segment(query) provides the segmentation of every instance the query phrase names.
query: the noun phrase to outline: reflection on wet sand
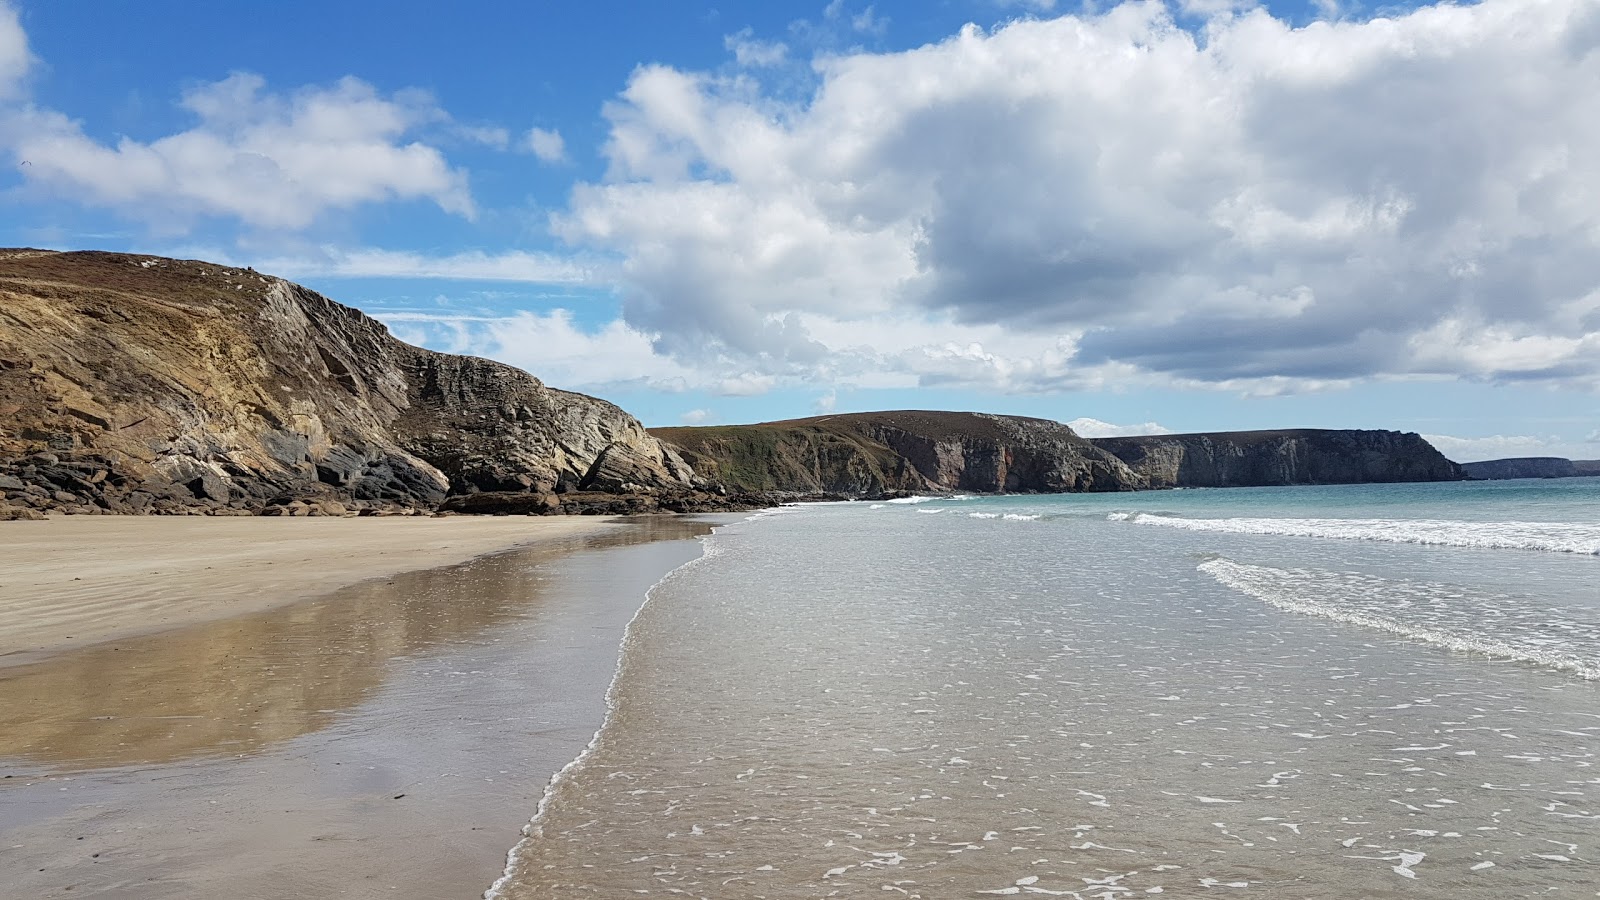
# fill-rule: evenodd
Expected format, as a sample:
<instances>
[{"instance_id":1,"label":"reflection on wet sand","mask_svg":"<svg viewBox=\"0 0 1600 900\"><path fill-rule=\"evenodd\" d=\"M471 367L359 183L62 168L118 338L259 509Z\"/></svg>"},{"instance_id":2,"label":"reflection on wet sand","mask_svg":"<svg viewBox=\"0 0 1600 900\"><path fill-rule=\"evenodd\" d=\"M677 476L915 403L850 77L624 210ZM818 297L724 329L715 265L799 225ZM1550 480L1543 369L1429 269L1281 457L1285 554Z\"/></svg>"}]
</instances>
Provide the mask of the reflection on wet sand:
<instances>
[{"instance_id":1,"label":"reflection on wet sand","mask_svg":"<svg viewBox=\"0 0 1600 900\"><path fill-rule=\"evenodd\" d=\"M173 762L191 758L242 755L328 726L382 686L395 658L428 654L430 649L473 638L510 620L540 615L546 563L575 550L594 550L709 534L709 524L677 518L634 519L631 528L494 555L449 568L407 573L346 588L324 597L262 613L74 651L31 665L0 669L0 758L57 771Z\"/></svg>"}]
</instances>

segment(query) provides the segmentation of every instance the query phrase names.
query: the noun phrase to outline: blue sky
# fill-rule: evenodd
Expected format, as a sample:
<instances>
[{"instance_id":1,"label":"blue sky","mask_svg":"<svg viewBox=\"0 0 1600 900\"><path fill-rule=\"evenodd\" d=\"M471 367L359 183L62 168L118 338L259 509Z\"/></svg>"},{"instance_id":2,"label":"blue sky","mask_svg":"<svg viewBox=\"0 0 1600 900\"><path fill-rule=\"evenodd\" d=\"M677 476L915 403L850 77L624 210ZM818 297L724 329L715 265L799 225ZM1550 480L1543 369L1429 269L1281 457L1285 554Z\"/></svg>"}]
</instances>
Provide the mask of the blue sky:
<instances>
[{"instance_id":1,"label":"blue sky","mask_svg":"<svg viewBox=\"0 0 1600 900\"><path fill-rule=\"evenodd\" d=\"M402 337L431 347L504 359L561 386L610 398L652 425L762 421L833 411L915 407L997 411L1069 420L1088 433L1370 426L1422 432L1456 460L1522 455L1600 456L1600 8L1590 0L1494 0L1451 6L1186 0L1163 3L972 2L553 4L356 2L255 5L105 0L0 1L0 245L116 250L228 261L291 278L382 318Z\"/></svg>"}]
</instances>

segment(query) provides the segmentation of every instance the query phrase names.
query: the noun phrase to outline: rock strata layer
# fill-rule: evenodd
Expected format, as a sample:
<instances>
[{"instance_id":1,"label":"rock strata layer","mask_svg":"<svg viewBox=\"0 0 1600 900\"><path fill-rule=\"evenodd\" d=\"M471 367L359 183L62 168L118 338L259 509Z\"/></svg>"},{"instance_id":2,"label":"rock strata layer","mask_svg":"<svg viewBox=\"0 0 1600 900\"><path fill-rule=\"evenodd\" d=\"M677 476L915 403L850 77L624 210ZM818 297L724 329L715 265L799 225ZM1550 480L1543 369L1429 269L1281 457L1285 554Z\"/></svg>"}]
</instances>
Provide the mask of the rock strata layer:
<instances>
[{"instance_id":1,"label":"rock strata layer","mask_svg":"<svg viewBox=\"0 0 1600 900\"><path fill-rule=\"evenodd\" d=\"M49 510L73 512L326 515L433 510L447 499L484 492L541 498L540 509L559 511L567 494L597 493L690 503L707 487L680 458L625 412L605 401L548 387L526 372L488 360L432 352L398 341L380 322L298 285L246 269L145 256L14 250L0 252L0 516L25 517Z\"/></svg>"},{"instance_id":2,"label":"rock strata layer","mask_svg":"<svg viewBox=\"0 0 1600 900\"><path fill-rule=\"evenodd\" d=\"M902 411L827 416L755 425L651 429L653 434L674 445L696 470L741 491L824 491L858 497L886 492L1040 492L1110 491L1167 488L1460 480L1461 469L1417 435L1391 431L1305 430L1083 439L1061 422L975 413Z\"/></svg>"},{"instance_id":3,"label":"rock strata layer","mask_svg":"<svg viewBox=\"0 0 1600 900\"><path fill-rule=\"evenodd\" d=\"M1576 460L1554 457L1522 457L1463 463L1462 467L1468 476L1475 479L1492 480L1534 478L1556 478L1600 476L1600 460Z\"/></svg>"},{"instance_id":4,"label":"rock strata layer","mask_svg":"<svg viewBox=\"0 0 1600 900\"><path fill-rule=\"evenodd\" d=\"M753 425L651 429L653 434L674 445L697 471L738 491L828 492L855 497L901 492L1053 492L1129 490L1144 486L1142 479L1114 455L1097 448L1061 423L1041 419L962 412L896 411L834 415Z\"/></svg>"},{"instance_id":5,"label":"rock strata layer","mask_svg":"<svg viewBox=\"0 0 1600 900\"><path fill-rule=\"evenodd\" d=\"M1094 445L1119 457L1152 488L1256 486L1438 481L1460 480L1465 477L1460 466L1448 460L1418 434L1379 430L1296 430L1186 434L1094 439Z\"/></svg>"}]
</instances>

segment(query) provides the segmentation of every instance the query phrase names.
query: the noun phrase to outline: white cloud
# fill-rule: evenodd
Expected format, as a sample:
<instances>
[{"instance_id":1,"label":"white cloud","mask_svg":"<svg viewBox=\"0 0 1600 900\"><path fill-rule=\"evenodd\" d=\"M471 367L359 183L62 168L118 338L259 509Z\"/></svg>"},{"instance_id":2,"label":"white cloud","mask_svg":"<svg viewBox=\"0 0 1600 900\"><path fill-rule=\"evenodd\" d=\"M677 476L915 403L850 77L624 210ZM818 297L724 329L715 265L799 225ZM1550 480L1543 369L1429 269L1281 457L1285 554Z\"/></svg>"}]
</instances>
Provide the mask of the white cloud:
<instances>
[{"instance_id":1,"label":"white cloud","mask_svg":"<svg viewBox=\"0 0 1600 900\"><path fill-rule=\"evenodd\" d=\"M565 388L602 388L631 384L674 392L706 384L700 375L653 351L650 337L617 320L589 328L579 324L569 310L559 309L543 314L527 312L501 317L441 314L375 313L403 340L448 352L485 356L525 369L552 385Z\"/></svg>"},{"instance_id":2,"label":"white cloud","mask_svg":"<svg viewBox=\"0 0 1600 900\"><path fill-rule=\"evenodd\" d=\"M529 371L553 386L605 393L625 386L674 393L697 389L717 396L742 397L763 395L778 385L777 377L741 368L734 361L713 360L691 367L656 350L655 335L637 329L620 319L589 325L581 324L571 310L557 308L546 313L525 312L503 315L405 310L371 312L403 340L437 350L492 358Z\"/></svg>"},{"instance_id":3,"label":"white cloud","mask_svg":"<svg viewBox=\"0 0 1600 900\"><path fill-rule=\"evenodd\" d=\"M755 74L726 77L643 66L608 109L607 180L578 186L554 228L570 242L621 256L627 320L686 365L709 359L781 380L870 379L1038 392L1123 378L1266 393L1333 387L1375 378L1423 376L1600 385L1600 117L1600 9L1590 0L1486 0L1470 5L1437 5L1370 21L1317 22L1297 29L1259 9L1210 18L1200 36L1175 25L1172 7L1150 2L1050 20L1025 19L899 53L855 52L817 58L815 91L793 102L763 91Z\"/></svg>"},{"instance_id":4,"label":"white cloud","mask_svg":"<svg viewBox=\"0 0 1600 900\"><path fill-rule=\"evenodd\" d=\"M1184 13L1191 16L1206 18L1222 15L1229 15L1258 6L1257 0L1177 0L1178 8Z\"/></svg>"},{"instance_id":5,"label":"white cloud","mask_svg":"<svg viewBox=\"0 0 1600 900\"><path fill-rule=\"evenodd\" d=\"M717 416L711 410L703 408L697 408L685 412L679 416L682 424L691 426L707 424L715 420Z\"/></svg>"},{"instance_id":6,"label":"white cloud","mask_svg":"<svg viewBox=\"0 0 1600 900\"><path fill-rule=\"evenodd\" d=\"M834 390L830 390L814 399L812 406L813 413L821 414L828 414L834 412L837 406L837 392Z\"/></svg>"},{"instance_id":7,"label":"white cloud","mask_svg":"<svg viewBox=\"0 0 1600 900\"><path fill-rule=\"evenodd\" d=\"M506 150L510 144L510 134L507 129L497 126L474 126L457 124L454 131L466 140L499 150Z\"/></svg>"},{"instance_id":8,"label":"white cloud","mask_svg":"<svg viewBox=\"0 0 1600 900\"><path fill-rule=\"evenodd\" d=\"M1118 425L1087 417L1081 417L1065 423L1082 437L1091 438L1134 436L1169 434L1174 433L1169 429L1154 422L1131 425Z\"/></svg>"},{"instance_id":9,"label":"white cloud","mask_svg":"<svg viewBox=\"0 0 1600 900\"><path fill-rule=\"evenodd\" d=\"M547 163L558 163L566 160L565 142L558 130L533 127L525 135L523 141L524 148L535 155L541 161Z\"/></svg>"},{"instance_id":10,"label":"white cloud","mask_svg":"<svg viewBox=\"0 0 1600 900\"><path fill-rule=\"evenodd\" d=\"M445 279L571 285L605 283L612 275L601 263L542 253L511 251L494 254L472 251L443 256L429 256L412 252L375 249L344 250L328 247L302 255L251 260L251 265L263 272L291 279L313 278L400 278ZM225 253L203 254L209 258L224 262Z\"/></svg>"},{"instance_id":11,"label":"white cloud","mask_svg":"<svg viewBox=\"0 0 1600 900\"><path fill-rule=\"evenodd\" d=\"M446 211L471 219L475 212L465 173L452 168L439 150L409 137L421 126L447 119L426 95L410 91L384 96L366 82L349 77L327 87L308 87L286 94L270 92L261 76L242 73L185 92L181 105L197 119L194 128L146 143L123 137L112 146L95 140L63 114L29 107L7 113L0 134L15 157L31 162L23 171L30 183L87 204L116 208L131 217L181 229L202 216L230 217L262 229L300 229L327 212L392 200L430 200Z\"/></svg>"},{"instance_id":12,"label":"white cloud","mask_svg":"<svg viewBox=\"0 0 1600 900\"><path fill-rule=\"evenodd\" d=\"M29 49L27 37L14 7L0 0L0 102L22 94L22 84L32 65L34 58Z\"/></svg>"},{"instance_id":13,"label":"white cloud","mask_svg":"<svg viewBox=\"0 0 1600 900\"><path fill-rule=\"evenodd\" d=\"M782 64L787 60L788 50L787 46L780 42L772 42L756 39L753 35L753 29L747 27L739 32L724 36L724 47L735 54L737 65L749 67L768 67Z\"/></svg>"},{"instance_id":14,"label":"white cloud","mask_svg":"<svg viewBox=\"0 0 1600 900\"><path fill-rule=\"evenodd\" d=\"M1570 448L1558 437L1552 435L1543 437L1527 435L1497 435L1464 438L1446 435L1423 434L1423 437L1446 457L1457 462L1470 462L1494 459L1539 456L1551 456L1570 457Z\"/></svg>"}]
</instances>

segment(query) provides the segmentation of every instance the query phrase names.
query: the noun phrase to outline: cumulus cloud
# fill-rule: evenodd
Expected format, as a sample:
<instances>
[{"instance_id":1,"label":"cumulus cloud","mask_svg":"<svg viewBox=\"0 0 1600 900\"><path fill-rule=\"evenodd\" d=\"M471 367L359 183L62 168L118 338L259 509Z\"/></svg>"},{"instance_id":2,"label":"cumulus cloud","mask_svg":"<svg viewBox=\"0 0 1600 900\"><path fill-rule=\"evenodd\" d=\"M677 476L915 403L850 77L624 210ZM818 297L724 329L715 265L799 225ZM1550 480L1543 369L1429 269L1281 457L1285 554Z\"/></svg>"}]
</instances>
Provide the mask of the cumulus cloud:
<instances>
[{"instance_id":1,"label":"cumulus cloud","mask_svg":"<svg viewBox=\"0 0 1600 900\"><path fill-rule=\"evenodd\" d=\"M446 351L486 356L535 373L550 384L566 388L598 388L635 385L673 392L704 385L704 376L652 351L651 338L618 320L591 327L580 325L569 310L558 309L545 313L524 312L506 316L481 316L412 312L376 312L402 340Z\"/></svg>"},{"instance_id":2,"label":"cumulus cloud","mask_svg":"<svg viewBox=\"0 0 1600 900\"><path fill-rule=\"evenodd\" d=\"M1169 434L1173 433L1171 430L1154 422L1130 425L1120 425L1106 422L1093 418L1081 417L1066 423L1082 437L1091 438L1134 436Z\"/></svg>"},{"instance_id":3,"label":"cumulus cloud","mask_svg":"<svg viewBox=\"0 0 1600 900\"><path fill-rule=\"evenodd\" d=\"M578 186L554 228L570 242L620 256L627 319L673 358L734 360L772 378L870 378L1029 391L1093 384L1111 377L1274 393L1377 378L1423 376L1600 384L1600 117L1600 8L1588 0L1486 0L1472 5L1433 5L1389 18L1290 25L1260 8L1214 16L1198 32L1179 26L1174 6L1145 2L1048 20L1022 19L989 32L970 26L945 41L898 53L857 52L817 58L815 89L797 101L747 72L733 77L647 65L608 108L607 179Z\"/></svg>"},{"instance_id":4,"label":"cumulus cloud","mask_svg":"<svg viewBox=\"0 0 1600 900\"><path fill-rule=\"evenodd\" d=\"M524 135L523 147L541 161L547 163L558 163L566 160L565 142L558 130L533 127Z\"/></svg>"},{"instance_id":5,"label":"cumulus cloud","mask_svg":"<svg viewBox=\"0 0 1600 900\"><path fill-rule=\"evenodd\" d=\"M225 216L264 229L303 229L325 212L390 200L430 200L448 212L471 218L475 212L465 173L451 167L438 149L408 137L421 126L447 118L426 95L406 90L386 97L364 81L349 77L332 85L276 94L259 75L241 73L185 92L181 104L196 120L193 128L146 143L125 137L110 145L86 135L78 123L57 112L29 107L9 113L2 129L14 157L31 162L23 171L30 182L84 203L115 208L131 216L177 228L201 216Z\"/></svg>"},{"instance_id":6,"label":"cumulus cloud","mask_svg":"<svg viewBox=\"0 0 1600 900\"><path fill-rule=\"evenodd\" d=\"M33 62L33 57L29 49L27 37L16 11L9 3L0 2L0 102L22 93L22 84Z\"/></svg>"},{"instance_id":7,"label":"cumulus cloud","mask_svg":"<svg viewBox=\"0 0 1600 900\"><path fill-rule=\"evenodd\" d=\"M1539 456L1567 456L1567 450L1560 438L1555 436L1507 435L1495 435L1480 437L1458 437L1446 435L1426 434L1422 436L1446 457L1457 462L1470 462L1494 459Z\"/></svg>"},{"instance_id":8,"label":"cumulus cloud","mask_svg":"<svg viewBox=\"0 0 1600 900\"><path fill-rule=\"evenodd\" d=\"M679 416L682 424L694 426L707 424L714 421L716 417L712 411L704 408L697 408L685 412Z\"/></svg>"},{"instance_id":9,"label":"cumulus cloud","mask_svg":"<svg viewBox=\"0 0 1600 900\"><path fill-rule=\"evenodd\" d=\"M373 315L390 326L400 339L447 352L486 356L533 372L552 385L604 393L623 388L643 388L670 393L698 390L717 396L737 397L756 396L770 392L778 382L773 376L741 367L736 361L709 361L691 367L656 350L654 336L619 319L583 325L570 309L555 309L542 313L526 312L502 315L410 310L374 310Z\"/></svg>"},{"instance_id":10,"label":"cumulus cloud","mask_svg":"<svg viewBox=\"0 0 1600 900\"><path fill-rule=\"evenodd\" d=\"M760 40L754 37L753 29L747 27L736 33L724 36L724 47L734 54L736 63L741 66L762 67L779 65L787 61L788 47L780 42Z\"/></svg>"}]
</instances>

